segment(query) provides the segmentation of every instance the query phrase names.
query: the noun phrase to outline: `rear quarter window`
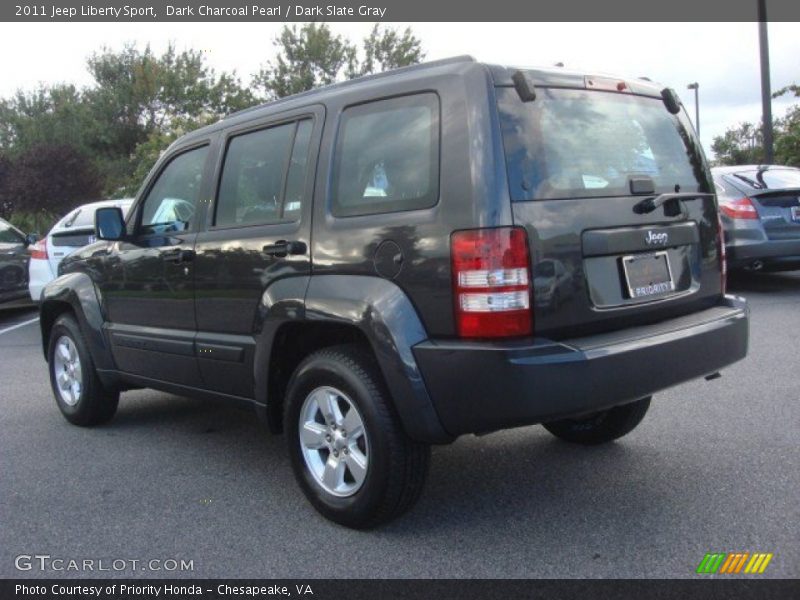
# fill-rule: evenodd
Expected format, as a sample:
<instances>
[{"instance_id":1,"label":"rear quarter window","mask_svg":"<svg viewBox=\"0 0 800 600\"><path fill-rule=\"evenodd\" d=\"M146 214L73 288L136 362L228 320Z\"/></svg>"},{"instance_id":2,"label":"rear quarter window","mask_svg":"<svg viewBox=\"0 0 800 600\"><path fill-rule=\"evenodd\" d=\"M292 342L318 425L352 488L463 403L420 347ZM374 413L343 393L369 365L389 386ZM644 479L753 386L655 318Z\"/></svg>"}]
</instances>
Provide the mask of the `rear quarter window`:
<instances>
[{"instance_id":1,"label":"rear quarter window","mask_svg":"<svg viewBox=\"0 0 800 600\"><path fill-rule=\"evenodd\" d=\"M439 99L435 93L424 93L372 102L347 108L342 114L335 149L332 185L331 211L334 216L341 217L412 210L432 207L438 202L439 186Z\"/></svg>"}]
</instances>

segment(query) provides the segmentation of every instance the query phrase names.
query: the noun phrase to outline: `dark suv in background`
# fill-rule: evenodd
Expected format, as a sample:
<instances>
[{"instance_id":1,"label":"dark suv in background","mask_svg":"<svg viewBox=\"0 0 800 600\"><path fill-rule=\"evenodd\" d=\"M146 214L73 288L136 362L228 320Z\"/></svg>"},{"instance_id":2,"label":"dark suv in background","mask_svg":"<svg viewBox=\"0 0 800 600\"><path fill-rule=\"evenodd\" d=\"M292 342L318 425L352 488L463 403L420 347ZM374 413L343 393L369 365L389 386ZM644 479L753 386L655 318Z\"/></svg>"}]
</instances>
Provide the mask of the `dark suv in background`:
<instances>
[{"instance_id":1,"label":"dark suv in background","mask_svg":"<svg viewBox=\"0 0 800 600\"><path fill-rule=\"evenodd\" d=\"M309 92L245 111L181 138L163 155L144 184L126 221L114 208L97 211L98 242L63 260L61 276L45 288L41 309L43 341L56 402L68 420L81 426L101 423L114 416L120 391L139 386L251 405L273 432L285 431L294 472L308 499L327 517L351 527L368 528L400 514L420 496L432 445L450 442L460 435L540 423L561 439L584 444L608 442L631 431L643 418L654 392L696 377L709 376L747 354L748 318L743 301L726 295L719 223L711 179L698 142L674 92L646 81L598 77L559 70L523 70L484 65L463 57L393 71Z\"/></svg>"}]
</instances>

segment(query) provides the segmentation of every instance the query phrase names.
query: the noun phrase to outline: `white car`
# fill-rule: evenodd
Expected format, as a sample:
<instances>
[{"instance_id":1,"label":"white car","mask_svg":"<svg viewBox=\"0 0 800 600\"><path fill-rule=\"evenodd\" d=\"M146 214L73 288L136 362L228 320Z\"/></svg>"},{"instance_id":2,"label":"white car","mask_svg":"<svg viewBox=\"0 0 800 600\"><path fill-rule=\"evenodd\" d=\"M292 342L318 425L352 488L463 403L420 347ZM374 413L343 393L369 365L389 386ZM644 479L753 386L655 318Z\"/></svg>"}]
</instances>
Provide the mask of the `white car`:
<instances>
[{"instance_id":1,"label":"white car","mask_svg":"<svg viewBox=\"0 0 800 600\"><path fill-rule=\"evenodd\" d=\"M108 200L85 204L71 211L67 215L57 222L46 236L30 247L31 255L29 266L29 292L32 299L37 303L45 285L57 277L59 264L63 258L74 251L95 241L95 213L98 208L112 206L120 207L126 215L133 202L132 198Z\"/></svg>"}]
</instances>

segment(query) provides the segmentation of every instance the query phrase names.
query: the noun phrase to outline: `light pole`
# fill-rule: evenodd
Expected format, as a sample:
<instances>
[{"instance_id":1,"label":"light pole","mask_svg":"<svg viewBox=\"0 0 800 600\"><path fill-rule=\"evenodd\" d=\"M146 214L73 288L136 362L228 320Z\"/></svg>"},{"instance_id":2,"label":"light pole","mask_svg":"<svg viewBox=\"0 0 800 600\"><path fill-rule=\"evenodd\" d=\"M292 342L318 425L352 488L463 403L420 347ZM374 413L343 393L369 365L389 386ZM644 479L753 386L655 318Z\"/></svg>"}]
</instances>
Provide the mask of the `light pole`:
<instances>
[{"instance_id":1,"label":"light pole","mask_svg":"<svg viewBox=\"0 0 800 600\"><path fill-rule=\"evenodd\" d=\"M695 111L696 115L695 120L695 128L699 139L700 136L700 131L699 108L699 82L695 82L687 85L687 89L694 90L695 102Z\"/></svg>"},{"instance_id":2,"label":"light pole","mask_svg":"<svg viewBox=\"0 0 800 600\"><path fill-rule=\"evenodd\" d=\"M758 0L759 36L761 80L764 158L765 164L770 164L774 161L773 142L773 134L771 100L770 70L769 63L769 48L767 28L766 0Z\"/></svg>"}]
</instances>

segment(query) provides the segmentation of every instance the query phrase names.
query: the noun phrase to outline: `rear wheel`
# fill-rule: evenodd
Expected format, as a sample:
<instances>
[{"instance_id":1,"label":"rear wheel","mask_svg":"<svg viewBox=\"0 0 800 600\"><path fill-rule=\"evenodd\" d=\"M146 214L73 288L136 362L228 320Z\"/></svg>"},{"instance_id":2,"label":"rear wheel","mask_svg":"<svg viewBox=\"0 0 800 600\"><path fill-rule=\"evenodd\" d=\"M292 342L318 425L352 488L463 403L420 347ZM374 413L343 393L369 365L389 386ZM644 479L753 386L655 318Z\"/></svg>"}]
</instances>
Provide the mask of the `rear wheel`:
<instances>
[{"instance_id":1,"label":"rear wheel","mask_svg":"<svg viewBox=\"0 0 800 600\"><path fill-rule=\"evenodd\" d=\"M75 425L90 426L104 423L113 417L117 409L119 397L119 391L106 389L97 376L92 359L77 323L71 315L62 315L55 322L50 332L48 351L48 362L51 384L57 405L66 419Z\"/></svg>"},{"instance_id":2,"label":"rear wheel","mask_svg":"<svg viewBox=\"0 0 800 600\"><path fill-rule=\"evenodd\" d=\"M415 442L406 435L389 401L380 373L371 356L357 346L348 345L325 349L313 354L303 361L293 375L288 388L285 428L291 462L296 477L305 495L318 511L331 520L346 526L360 529L373 527L397 517L412 506L420 495L428 468L430 453L429 446Z\"/></svg>"},{"instance_id":3,"label":"rear wheel","mask_svg":"<svg viewBox=\"0 0 800 600\"><path fill-rule=\"evenodd\" d=\"M651 397L647 397L637 401L595 413L579 419L565 419L543 424L548 431L560 439L574 443L586 445L594 445L609 442L619 438L631 432L643 419L650 405Z\"/></svg>"}]
</instances>

